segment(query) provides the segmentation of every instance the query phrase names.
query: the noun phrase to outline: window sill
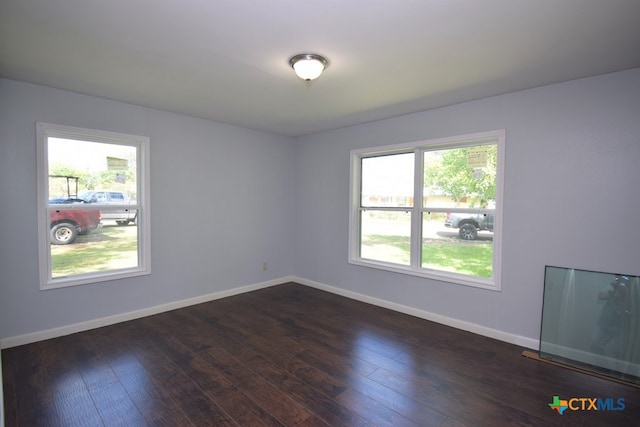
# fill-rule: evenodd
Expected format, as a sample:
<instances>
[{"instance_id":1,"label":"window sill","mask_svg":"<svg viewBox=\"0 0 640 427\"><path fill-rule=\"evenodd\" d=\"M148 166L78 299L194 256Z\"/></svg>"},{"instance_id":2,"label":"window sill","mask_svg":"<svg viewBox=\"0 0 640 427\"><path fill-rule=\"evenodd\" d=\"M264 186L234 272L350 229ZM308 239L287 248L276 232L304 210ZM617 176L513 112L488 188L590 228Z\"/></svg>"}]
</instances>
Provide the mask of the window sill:
<instances>
[{"instance_id":1,"label":"window sill","mask_svg":"<svg viewBox=\"0 0 640 427\"><path fill-rule=\"evenodd\" d=\"M496 281L495 277L491 278L483 278L443 271L424 269L414 269L407 266L370 260L358 259L350 259L349 263L353 265L364 267L377 269L396 273L414 276L450 283L500 292L499 282Z\"/></svg>"},{"instance_id":2,"label":"window sill","mask_svg":"<svg viewBox=\"0 0 640 427\"><path fill-rule=\"evenodd\" d=\"M49 279L45 285L41 286L40 290L50 290L88 284L92 284L100 282L116 280L152 274L149 269L144 269L136 268L134 269L130 269L118 271L92 273L81 275L75 275L67 277L61 277L53 279Z\"/></svg>"}]
</instances>

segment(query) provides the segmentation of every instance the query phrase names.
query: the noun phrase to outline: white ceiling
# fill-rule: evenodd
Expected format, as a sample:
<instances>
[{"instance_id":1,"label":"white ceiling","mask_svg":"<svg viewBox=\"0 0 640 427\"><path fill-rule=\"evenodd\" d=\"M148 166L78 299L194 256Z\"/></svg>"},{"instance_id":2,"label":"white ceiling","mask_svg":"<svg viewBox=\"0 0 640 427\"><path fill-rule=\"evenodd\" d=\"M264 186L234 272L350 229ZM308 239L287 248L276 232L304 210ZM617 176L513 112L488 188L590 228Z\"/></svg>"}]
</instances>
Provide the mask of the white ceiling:
<instances>
[{"instance_id":1,"label":"white ceiling","mask_svg":"<svg viewBox=\"0 0 640 427\"><path fill-rule=\"evenodd\" d=\"M297 136L577 78L640 67L640 1L636 0L0 0L0 76L285 135ZM309 87L295 76L287 60L297 53L317 53L326 56L330 63L323 76Z\"/></svg>"}]
</instances>

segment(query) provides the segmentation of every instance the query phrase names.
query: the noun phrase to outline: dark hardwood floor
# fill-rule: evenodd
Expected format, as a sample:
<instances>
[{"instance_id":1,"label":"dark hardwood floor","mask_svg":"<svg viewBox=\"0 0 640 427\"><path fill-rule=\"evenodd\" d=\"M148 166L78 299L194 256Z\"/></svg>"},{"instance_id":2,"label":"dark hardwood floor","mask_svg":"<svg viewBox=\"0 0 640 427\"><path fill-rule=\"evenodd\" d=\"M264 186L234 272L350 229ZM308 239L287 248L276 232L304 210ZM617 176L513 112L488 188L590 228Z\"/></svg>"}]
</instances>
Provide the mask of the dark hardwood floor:
<instances>
[{"instance_id":1,"label":"dark hardwood floor","mask_svg":"<svg viewBox=\"0 0 640 427\"><path fill-rule=\"evenodd\" d=\"M64 337L2 350L6 426L104 426L149 425L176 426L236 425L245 426L514 426L640 426L640 390L521 357L522 348L299 285L291 283ZM623 411L565 411L562 416L548 406L557 394L563 399L574 397L625 398Z\"/></svg>"}]
</instances>

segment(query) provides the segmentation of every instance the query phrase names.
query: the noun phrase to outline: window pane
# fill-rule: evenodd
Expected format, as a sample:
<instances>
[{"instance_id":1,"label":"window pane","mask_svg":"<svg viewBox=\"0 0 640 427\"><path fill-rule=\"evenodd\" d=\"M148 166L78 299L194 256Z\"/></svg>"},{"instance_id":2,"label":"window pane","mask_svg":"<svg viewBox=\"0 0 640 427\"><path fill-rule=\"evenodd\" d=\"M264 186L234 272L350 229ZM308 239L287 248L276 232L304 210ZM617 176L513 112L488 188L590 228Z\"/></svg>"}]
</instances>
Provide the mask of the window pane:
<instances>
[{"instance_id":1,"label":"window pane","mask_svg":"<svg viewBox=\"0 0 640 427\"><path fill-rule=\"evenodd\" d=\"M456 207L461 208L494 208L496 195L497 144L479 145L479 146L428 151L424 153L424 174L423 207L442 208Z\"/></svg>"},{"instance_id":2,"label":"window pane","mask_svg":"<svg viewBox=\"0 0 640 427\"><path fill-rule=\"evenodd\" d=\"M137 222L138 205L136 201L137 187L137 147L129 145L47 137L48 171L50 263L50 278L54 279L84 274L136 268L140 265L138 231Z\"/></svg>"},{"instance_id":3,"label":"window pane","mask_svg":"<svg viewBox=\"0 0 640 427\"><path fill-rule=\"evenodd\" d=\"M361 168L362 173L361 190L361 207L413 207L414 191L414 153L409 153L398 154L363 158Z\"/></svg>"},{"instance_id":4,"label":"window pane","mask_svg":"<svg viewBox=\"0 0 640 427\"><path fill-rule=\"evenodd\" d=\"M361 212L361 231L360 254L361 258L398 264L410 265L410 247L411 213L407 212L366 210Z\"/></svg>"},{"instance_id":5,"label":"window pane","mask_svg":"<svg viewBox=\"0 0 640 427\"><path fill-rule=\"evenodd\" d=\"M422 256L421 267L486 278L492 277L493 257L493 214L479 214L457 213L424 213L422 225Z\"/></svg>"},{"instance_id":6,"label":"window pane","mask_svg":"<svg viewBox=\"0 0 640 427\"><path fill-rule=\"evenodd\" d=\"M137 148L133 146L49 137L48 142L49 199L82 198L88 202L111 204L121 202L117 195L123 192L133 196L137 194L137 163L136 158Z\"/></svg>"},{"instance_id":7,"label":"window pane","mask_svg":"<svg viewBox=\"0 0 640 427\"><path fill-rule=\"evenodd\" d=\"M136 226L123 227L115 224L107 224L83 234L78 234L72 244L52 244L50 248L51 254L51 275L52 279L82 274L133 268L139 266L138 255L138 230ZM60 237L70 236L74 233L68 223L52 227L52 233L58 233Z\"/></svg>"}]
</instances>

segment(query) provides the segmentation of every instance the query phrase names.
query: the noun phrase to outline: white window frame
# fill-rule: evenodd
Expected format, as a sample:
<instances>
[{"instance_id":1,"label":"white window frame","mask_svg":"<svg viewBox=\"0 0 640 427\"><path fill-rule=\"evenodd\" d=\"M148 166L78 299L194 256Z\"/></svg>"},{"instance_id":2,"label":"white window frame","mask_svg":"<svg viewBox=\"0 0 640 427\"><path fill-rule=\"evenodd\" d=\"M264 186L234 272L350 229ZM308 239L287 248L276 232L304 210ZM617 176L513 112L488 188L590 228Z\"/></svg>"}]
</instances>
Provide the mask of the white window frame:
<instances>
[{"instance_id":1,"label":"white window frame","mask_svg":"<svg viewBox=\"0 0 640 427\"><path fill-rule=\"evenodd\" d=\"M351 150L350 175L349 256L348 262L351 264L442 281L457 284L497 291L501 291L502 231L502 222L505 145L505 130L490 131L402 144ZM446 212L452 210L445 208L424 208L422 203L423 195L423 153L427 151L468 147L488 144L497 144L496 196L496 206L494 211L493 253L492 277L485 278L439 270L423 268L420 264L420 253L421 249L420 238L422 234L422 212ZM414 185L414 206L392 209L412 212L411 235L411 258L410 265L406 266L392 263L361 258L359 254L360 247L361 175L361 159L368 157L405 153L415 152Z\"/></svg>"},{"instance_id":2,"label":"white window frame","mask_svg":"<svg viewBox=\"0 0 640 427\"><path fill-rule=\"evenodd\" d=\"M41 290L46 290L113 280L151 274L150 212L150 186L149 155L150 145L148 137L39 122L36 125L37 153L37 196L38 230L39 273ZM66 277L52 278L50 249L49 200L48 141L49 137L130 146L136 148L137 192L136 200L138 236L138 266L123 269L80 274ZM82 209L92 209L83 205Z\"/></svg>"}]
</instances>

